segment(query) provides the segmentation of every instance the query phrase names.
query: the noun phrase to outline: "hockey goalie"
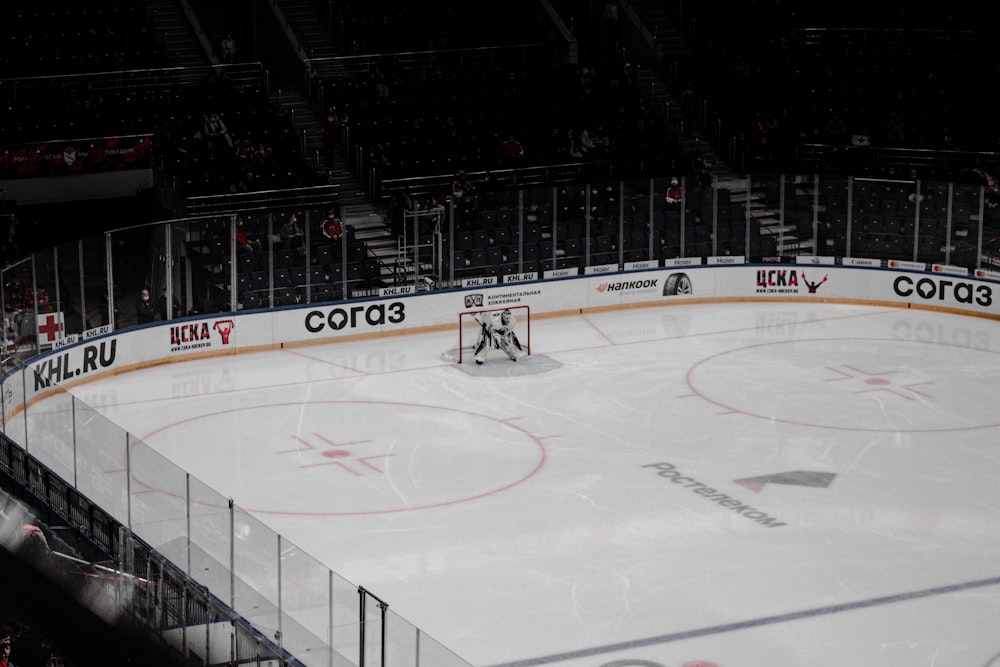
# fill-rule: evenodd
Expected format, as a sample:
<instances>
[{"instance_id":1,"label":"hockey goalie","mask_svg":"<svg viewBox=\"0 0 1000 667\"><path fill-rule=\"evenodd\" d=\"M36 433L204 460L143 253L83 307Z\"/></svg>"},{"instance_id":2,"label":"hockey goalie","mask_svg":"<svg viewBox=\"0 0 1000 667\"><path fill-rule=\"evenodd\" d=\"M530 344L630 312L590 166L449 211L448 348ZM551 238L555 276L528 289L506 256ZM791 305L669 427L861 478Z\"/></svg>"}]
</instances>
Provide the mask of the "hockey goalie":
<instances>
[{"instance_id":1,"label":"hockey goalie","mask_svg":"<svg viewBox=\"0 0 1000 667\"><path fill-rule=\"evenodd\" d=\"M494 311L477 313L474 318L481 326L474 353L475 362L479 365L484 363L488 351L492 349L498 349L504 352L510 360L515 362L528 353L523 348L514 330L516 321L510 310L506 309L502 311Z\"/></svg>"}]
</instances>

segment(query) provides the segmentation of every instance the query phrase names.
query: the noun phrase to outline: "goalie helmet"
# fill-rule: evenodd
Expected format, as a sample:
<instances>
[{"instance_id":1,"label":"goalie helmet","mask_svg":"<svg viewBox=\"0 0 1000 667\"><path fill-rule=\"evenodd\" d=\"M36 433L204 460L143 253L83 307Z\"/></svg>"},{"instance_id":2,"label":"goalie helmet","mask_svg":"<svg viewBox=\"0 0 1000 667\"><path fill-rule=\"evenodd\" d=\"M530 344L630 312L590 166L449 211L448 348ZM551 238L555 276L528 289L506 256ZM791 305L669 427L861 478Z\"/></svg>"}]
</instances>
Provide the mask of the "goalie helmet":
<instances>
[{"instance_id":1,"label":"goalie helmet","mask_svg":"<svg viewBox=\"0 0 1000 667\"><path fill-rule=\"evenodd\" d=\"M501 314L501 322L505 325L510 324L512 317L512 312L508 309L504 309Z\"/></svg>"}]
</instances>

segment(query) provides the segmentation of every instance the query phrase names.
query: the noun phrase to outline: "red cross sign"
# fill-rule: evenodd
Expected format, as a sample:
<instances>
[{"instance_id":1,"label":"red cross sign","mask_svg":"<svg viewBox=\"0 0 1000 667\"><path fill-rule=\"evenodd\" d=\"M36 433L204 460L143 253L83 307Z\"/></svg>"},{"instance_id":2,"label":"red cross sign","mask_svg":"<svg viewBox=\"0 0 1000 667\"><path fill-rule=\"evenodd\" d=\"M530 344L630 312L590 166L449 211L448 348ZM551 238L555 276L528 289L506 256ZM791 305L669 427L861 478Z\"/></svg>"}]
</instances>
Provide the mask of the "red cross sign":
<instances>
[{"instance_id":1,"label":"red cross sign","mask_svg":"<svg viewBox=\"0 0 1000 667\"><path fill-rule=\"evenodd\" d=\"M52 342L61 337L64 329L63 315L60 311L56 313L47 313L43 315L39 314L39 322L37 328L40 342Z\"/></svg>"}]
</instances>

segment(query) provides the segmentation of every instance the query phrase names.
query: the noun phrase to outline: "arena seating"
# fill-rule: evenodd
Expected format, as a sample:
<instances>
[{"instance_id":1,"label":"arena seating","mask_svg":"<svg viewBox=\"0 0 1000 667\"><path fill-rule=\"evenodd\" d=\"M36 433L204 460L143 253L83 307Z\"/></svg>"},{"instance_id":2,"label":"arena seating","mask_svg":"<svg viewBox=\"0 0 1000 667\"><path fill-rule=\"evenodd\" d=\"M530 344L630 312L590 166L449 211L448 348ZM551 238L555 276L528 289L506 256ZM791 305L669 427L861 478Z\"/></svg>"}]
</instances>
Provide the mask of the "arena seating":
<instances>
[{"instance_id":1,"label":"arena seating","mask_svg":"<svg viewBox=\"0 0 1000 667\"><path fill-rule=\"evenodd\" d=\"M42 76L65 75L107 71L123 71L156 67L162 63L162 53L144 19L142 5L138 0L78 0L72 4L22 3L6 8L4 14L5 38L0 46L0 72L16 72L18 76Z\"/></svg>"},{"instance_id":2,"label":"arena seating","mask_svg":"<svg viewBox=\"0 0 1000 667\"><path fill-rule=\"evenodd\" d=\"M747 157L749 170L782 169L794 161L797 145L813 143L849 143L856 134L875 146L972 151L996 151L998 134L990 115L994 68L996 8L960 3L944 6L926 1L896 4L849 2L830 5L821 3L745 3L727 8L727 17L719 19L712 5L685 5L680 25L698 55L683 67L702 97L710 100L713 111L742 145L751 143L750 122L758 112L770 126L768 155ZM902 128L889 121L894 111L902 119ZM844 165L851 174L860 172Z\"/></svg>"}]
</instances>

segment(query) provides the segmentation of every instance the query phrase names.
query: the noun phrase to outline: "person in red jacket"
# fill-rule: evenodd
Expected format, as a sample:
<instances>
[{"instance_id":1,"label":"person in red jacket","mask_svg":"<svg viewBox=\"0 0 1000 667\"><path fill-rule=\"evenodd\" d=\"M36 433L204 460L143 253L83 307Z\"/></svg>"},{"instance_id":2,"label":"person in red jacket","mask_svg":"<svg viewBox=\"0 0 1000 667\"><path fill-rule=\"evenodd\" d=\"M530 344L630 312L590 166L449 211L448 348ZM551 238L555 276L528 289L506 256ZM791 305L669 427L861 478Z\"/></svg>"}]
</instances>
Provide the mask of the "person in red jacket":
<instances>
[{"instance_id":1,"label":"person in red jacket","mask_svg":"<svg viewBox=\"0 0 1000 667\"><path fill-rule=\"evenodd\" d=\"M524 149L520 141L516 139L513 135L508 135L508 137L501 142L501 151L504 161L514 161L524 156Z\"/></svg>"},{"instance_id":2,"label":"person in red jacket","mask_svg":"<svg viewBox=\"0 0 1000 667\"><path fill-rule=\"evenodd\" d=\"M344 231L344 227L342 222L336 215L335 211L331 210L327 214L323 220L321 229L324 236L332 242L339 241L343 235Z\"/></svg>"},{"instance_id":3,"label":"person in red jacket","mask_svg":"<svg viewBox=\"0 0 1000 667\"><path fill-rule=\"evenodd\" d=\"M665 196L665 200L669 208L679 208L681 204L683 196L682 189L677 178L673 176L670 180Z\"/></svg>"},{"instance_id":4,"label":"person in red jacket","mask_svg":"<svg viewBox=\"0 0 1000 667\"><path fill-rule=\"evenodd\" d=\"M12 667L10 660L10 656L13 638L13 632L9 626L4 625L0 627L0 667Z\"/></svg>"}]
</instances>

